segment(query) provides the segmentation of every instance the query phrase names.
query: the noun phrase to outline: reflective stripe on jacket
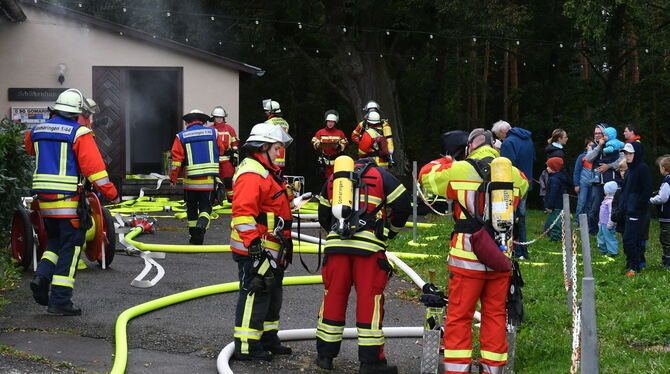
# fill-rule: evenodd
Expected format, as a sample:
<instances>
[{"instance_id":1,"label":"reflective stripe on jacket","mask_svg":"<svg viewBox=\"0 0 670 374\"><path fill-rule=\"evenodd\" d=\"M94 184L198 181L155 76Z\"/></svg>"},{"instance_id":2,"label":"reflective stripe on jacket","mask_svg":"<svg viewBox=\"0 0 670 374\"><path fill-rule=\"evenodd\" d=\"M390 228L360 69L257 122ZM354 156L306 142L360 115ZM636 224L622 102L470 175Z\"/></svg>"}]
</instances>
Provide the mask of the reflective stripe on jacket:
<instances>
[{"instance_id":1,"label":"reflective stripe on jacket","mask_svg":"<svg viewBox=\"0 0 670 374\"><path fill-rule=\"evenodd\" d=\"M434 161L422 167L419 177L420 182L429 192L458 202L454 207L454 220L463 220L467 218L461 207L466 208L474 217L476 210L482 215L484 201L483 192L479 199L480 207L475 206L477 190L483 181L471 164L466 161L453 161L450 156ZM479 261L472 248L470 242L471 233L454 233L450 241L449 266L465 270L466 275L475 275L471 271L478 272L491 270ZM524 174L514 166L512 172L514 191L514 203L515 207L528 190L528 181ZM472 159L482 159L488 157L494 158L499 157L498 152L489 146L483 146L473 151L468 157ZM507 248L511 248L510 243Z\"/></svg>"}]
</instances>

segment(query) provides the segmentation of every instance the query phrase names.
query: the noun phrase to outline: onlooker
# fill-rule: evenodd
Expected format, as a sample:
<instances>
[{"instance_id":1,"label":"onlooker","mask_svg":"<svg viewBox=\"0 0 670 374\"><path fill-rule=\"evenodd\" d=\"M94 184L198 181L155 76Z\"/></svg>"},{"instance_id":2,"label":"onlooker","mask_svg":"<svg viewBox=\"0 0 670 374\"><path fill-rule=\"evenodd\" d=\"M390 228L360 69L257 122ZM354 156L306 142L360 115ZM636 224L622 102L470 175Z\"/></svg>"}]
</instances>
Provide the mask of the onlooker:
<instances>
[{"instance_id":1,"label":"onlooker","mask_svg":"<svg viewBox=\"0 0 670 374\"><path fill-rule=\"evenodd\" d=\"M568 139L567 132L562 129L554 129L551 136L547 141L548 144L545 148L546 156L547 160L553 157L560 157L564 162L562 171L563 171L567 178L568 186L572 186L573 184L571 176L567 168L567 160L564 148ZM540 196L545 196L548 183L549 174L544 169L539 178L540 190Z\"/></svg>"},{"instance_id":2,"label":"onlooker","mask_svg":"<svg viewBox=\"0 0 670 374\"><path fill-rule=\"evenodd\" d=\"M500 156L505 157L511 160L513 166L519 169L526 177L530 181L532 181L533 173L533 164L536 158L535 150L532 138L532 133L525 129L518 127L513 128L508 122L500 120L494 123L491 130L498 139L502 141L500 149ZM527 193L520 201L516 210L515 214L518 220L515 227L514 234L517 241L522 242L526 242L526 228L525 224ZM513 255L518 258L529 259L527 246L523 245L515 245ZM533 189L530 182L529 191Z\"/></svg>"},{"instance_id":3,"label":"onlooker","mask_svg":"<svg viewBox=\"0 0 670 374\"><path fill-rule=\"evenodd\" d=\"M640 244L641 240L643 219L647 214L649 198L651 197L651 177L649 169L643 160L644 153L640 142L632 142L625 145L623 149L628 165L628 170L623 181L621 196L619 203L619 210L623 213L625 225L623 236L623 245L627 260L626 267L627 269L626 276L633 276L640 272L641 268L640 264L641 260Z\"/></svg>"},{"instance_id":4,"label":"onlooker","mask_svg":"<svg viewBox=\"0 0 670 374\"><path fill-rule=\"evenodd\" d=\"M652 204L657 205L659 224L660 228L659 233L659 240L663 248L662 264L666 269L670 269L670 155L667 154L660 157L657 161L659 166L659 170L663 178L658 194L650 198L649 202Z\"/></svg>"},{"instance_id":5,"label":"onlooker","mask_svg":"<svg viewBox=\"0 0 670 374\"><path fill-rule=\"evenodd\" d=\"M638 131L635 125L631 124L627 124L625 127L623 132L624 138L626 142L630 142L635 141L640 142L640 136L636 134Z\"/></svg>"},{"instance_id":6,"label":"onlooker","mask_svg":"<svg viewBox=\"0 0 670 374\"><path fill-rule=\"evenodd\" d=\"M593 175L591 163L586 162L584 159L588 150L594 144L592 138L585 138L584 151L577 158L573 174L574 190L578 197L575 219L576 223L578 223L578 216L581 214L591 215L590 206L587 205L591 198L592 184Z\"/></svg>"},{"instance_id":7,"label":"onlooker","mask_svg":"<svg viewBox=\"0 0 670 374\"><path fill-rule=\"evenodd\" d=\"M597 124L594 128L594 141L596 144L586 153L585 160L593 165L594 178L592 191L591 208L591 215L589 218L589 231L591 235L596 235L598 231L598 217L601 203L604 196L603 187L604 183L613 180L619 180L619 174L616 172L618 153L603 154L602 150L605 144L604 135L604 131L608 126L605 124ZM599 173L596 178L595 173Z\"/></svg>"},{"instance_id":8,"label":"onlooker","mask_svg":"<svg viewBox=\"0 0 670 374\"><path fill-rule=\"evenodd\" d=\"M620 151L624 147L624 143L617 139L617 132L615 128L611 127L607 127L604 132L604 136L605 144L603 148L603 153L607 154Z\"/></svg>"},{"instance_id":9,"label":"onlooker","mask_svg":"<svg viewBox=\"0 0 670 374\"><path fill-rule=\"evenodd\" d=\"M615 224L612 220L612 204L614 196L618 188L618 184L614 181L609 181L604 186L604 190L605 196L600 206L599 219L599 230L597 236L597 244L601 254L613 257L618 256L618 242L616 236Z\"/></svg>"},{"instance_id":10,"label":"onlooker","mask_svg":"<svg viewBox=\"0 0 670 374\"><path fill-rule=\"evenodd\" d=\"M562 169L564 165L563 159L559 157L553 157L546 161L547 168L546 169L549 175L549 179L547 188L547 192L544 198L544 202L545 212L549 214L545 223L544 230L546 231L560 213L563 207L563 194L567 192L567 178ZM561 223L556 223L551 230L550 237L552 241L560 241L562 234Z\"/></svg>"}]
</instances>

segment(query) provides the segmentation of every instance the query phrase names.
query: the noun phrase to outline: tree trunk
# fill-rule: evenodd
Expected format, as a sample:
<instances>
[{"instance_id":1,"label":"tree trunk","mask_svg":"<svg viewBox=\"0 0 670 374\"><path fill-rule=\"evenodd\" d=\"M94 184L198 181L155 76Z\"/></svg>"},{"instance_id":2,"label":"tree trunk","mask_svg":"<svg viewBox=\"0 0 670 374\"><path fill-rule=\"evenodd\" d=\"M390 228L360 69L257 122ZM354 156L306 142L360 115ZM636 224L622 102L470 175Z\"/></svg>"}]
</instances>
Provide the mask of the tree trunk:
<instances>
[{"instance_id":1,"label":"tree trunk","mask_svg":"<svg viewBox=\"0 0 670 374\"><path fill-rule=\"evenodd\" d=\"M509 61L509 52L506 47L504 54L504 66L503 73L504 71L503 84L503 115L505 119L509 119Z\"/></svg>"},{"instance_id":2,"label":"tree trunk","mask_svg":"<svg viewBox=\"0 0 670 374\"><path fill-rule=\"evenodd\" d=\"M490 41L487 40L485 46L485 51L483 61L483 73L481 87L481 106L480 113L485 116L486 110L487 99L488 85L489 67L490 53ZM477 116L475 126L479 127L481 124L479 120L481 117Z\"/></svg>"},{"instance_id":3,"label":"tree trunk","mask_svg":"<svg viewBox=\"0 0 670 374\"><path fill-rule=\"evenodd\" d=\"M519 87L518 74L518 62L517 58L518 54L518 49L514 48L512 53L510 57L510 65L511 73L510 81L511 87L511 92L514 93L514 97L511 108L511 121L516 124L519 120L519 114L518 91Z\"/></svg>"}]
</instances>

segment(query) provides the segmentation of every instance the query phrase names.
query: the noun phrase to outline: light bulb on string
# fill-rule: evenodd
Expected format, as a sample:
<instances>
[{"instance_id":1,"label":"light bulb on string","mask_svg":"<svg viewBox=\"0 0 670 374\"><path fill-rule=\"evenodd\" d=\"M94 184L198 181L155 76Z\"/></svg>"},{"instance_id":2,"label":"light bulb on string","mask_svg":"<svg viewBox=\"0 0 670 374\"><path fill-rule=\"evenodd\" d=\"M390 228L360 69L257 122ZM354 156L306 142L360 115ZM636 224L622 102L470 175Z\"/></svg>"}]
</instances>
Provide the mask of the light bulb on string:
<instances>
[{"instance_id":1,"label":"light bulb on string","mask_svg":"<svg viewBox=\"0 0 670 374\"><path fill-rule=\"evenodd\" d=\"M555 63L552 63L552 67L556 68L554 67L556 67Z\"/></svg>"},{"instance_id":2,"label":"light bulb on string","mask_svg":"<svg viewBox=\"0 0 670 374\"><path fill-rule=\"evenodd\" d=\"M169 11L167 11L166 14L167 17L170 17L171 16L171 12Z\"/></svg>"},{"instance_id":3,"label":"light bulb on string","mask_svg":"<svg viewBox=\"0 0 670 374\"><path fill-rule=\"evenodd\" d=\"M256 25L260 25L258 24L260 23L258 19L256 19L255 22Z\"/></svg>"},{"instance_id":4,"label":"light bulb on string","mask_svg":"<svg viewBox=\"0 0 670 374\"><path fill-rule=\"evenodd\" d=\"M602 49L604 51L608 50L607 49L607 46L603 46Z\"/></svg>"},{"instance_id":5,"label":"light bulb on string","mask_svg":"<svg viewBox=\"0 0 670 374\"><path fill-rule=\"evenodd\" d=\"M559 44L559 48L563 48L564 46L562 42L560 43Z\"/></svg>"},{"instance_id":6,"label":"light bulb on string","mask_svg":"<svg viewBox=\"0 0 670 374\"><path fill-rule=\"evenodd\" d=\"M214 15L213 17L212 15L210 18L211 21L214 21L215 19Z\"/></svg>"},{"instance_id":7,"label":"light bulb on string","mask_svg":"<svg viewBox=\"0 0 670 374\"><path fill-rule=\"evenodd\" d=\"M78 4L79 9L80 8L84 7L83 6L83 5L80 1Z\"/></svg>"},{"instance_id":8,"label":"light bulb on string","mask_svg":"<svg viewBox=\"0 0 670 374\"><path fill-rule=\"evenodd\" d=\"M287 51L287 49L284 45L283 50L283 51Z\"/></svg>"},{"instance_id":9,"label":"light bulb on string","mask_svg":"<svg viewBox=\"0 0 670 374\"><path fill-rule=\"evenodd\" d=\"M411 56L411 60L414 61L415 59L415 57L413 56Z\"/></svg>"},{"instance_id":10,"label":"light bulb on string","mask_svg":"<svg viewBox=\"0 0 670 374\"><path fill-rule=\"evenodd\" d=\"M316 51L316 54L319 54L319 49L316 49L315 53Z\"/></svg>"},{"instance_id":11,"label":"light bulb on string","mask_svg":"<svg viewBox=\"0 0 670 374\"><path fill-rule=\"evenodd\" d=\"M350 56L352 55L351 52L347 52L347 55Z\"/></svg>"},{"instance_id":12,"label":"light bulb on string","mask_svg":"<svg viewBox=\"0 0 670 374\"><path fill-rule=\"evenodd\" d=\"M122 8L123 13L126 13L127 12L127 8L125 6L123 7Z\"/></svg>"},{"instance_id":13,"label":"light bulb on string","mask_svg":"<svg viewBox=\"0 0 670 374\"><path fill-rule=\"evenodd\" d=\"M383 54L379 54L379 57L382 58L384 57Z\"/></svg>"},{"instance_id":14,"label":"light bulb on string","mask_svg":"<svg viewBox=\"0 0 670 374\"><path fill-rule=\"evenodd\" d=\"M495 64L493 65L497 65L497 61L495 59L493 63Z\"/></svg>"},{"instance_id":15,"label":"light bulb on string","mask_svg":"<svg viewBox=\"0 0 670 374\"><path fill-rule=\"evenodd\" d=\"M477 38L473 36L472 38L472 42L475 43L477 42Z\"/></svg>"},{"instance_id":16,"label":"light bulb on string","mask_svg":"<svg viewBox=\"0 0 670 374\"><path fill-rule=\"evenodd\" d=\"M429 34L429 39L431 39L431 41L434 37L434 35L433 34Z\"/></svg>"},{"instance_id":17,"label":"light bulb on string","mask_svg":"<svg viewBox=\"0 0 670 374\"><path fill-rule=\"evenodd\" d=\"M251 48L255 48L255 46L252 42L251 47Z\"/></svg>"},{"instance_id":18,"label":"light bulb on string","mask_svg":"<svg viewBox=\"0 0 670 374\"><path fill-rule=\"evenodd\" d=\"M645 53L649 54L647 53L649 53L649 49L647 48L645 48Z\"/></svg>"},{"instance_id":19,"label":"light bulb on string","mask_svg":"<svg viewBox=\"0 0 670 374\"><path fill-rule=\"evenodd\" d=\"M342 30L345 34L347 32L347 28L345 27L343 27Z\"/></svg>"},{"instance_id":20,"label":"light bulb on string","mask_svg":"<svg viewBox=\"0 0 670 374\"><path fill-rule=\"evenodd\" d=\"M518 40L516 40L516 45L519 46L520 45L520 41Z\"/></svg>"},{"instance_id":21,"label":"light bulb on string","mask_svg":"<svg viewBox=\"0 0 670 374\"><path fill-rule=\"evenodd\" d=\"M435 57L435 61L438 62L439 60L439 58L437 57Z\"/></svg>"},{"instance_id":22,"label":"light bulb on string","mask_svg":"<svg viewBox=\"0 0 670 374\"><path fill-rule=\"evenodd\" d=\"M386 35L389 36L390 35L390 31L388 30L386 30Z\"/></svg>"},{"instance_id":23,"label":"light bulb on string","mask_svg":"<svg viewBox=\"0 0 670 374\"><path fill-rule=\"evenodd\" d=\"M301 22L298 22L298 28L300 29L304 28L303 27Z\"/></svg>"},{"instance_id":24,"label":"light bulb on string","mask_svg":"<svg viewBox=\"0 0 670 374\"><path fill-rule=\"evenodd\" d=\"M222 45L222 41L218 41L218 44L221 45Z\"/></svg>"},{"instance_id":25,"label":"light bulb on string","mask_svg":"<svg viewBox=\"0 0 670 374\"><path fill-rule=\"evenodd\" d=\"M526 62L523 62L523 66L525 67L526 66Z\"/></svg>"},{"instance_id":26,"label":"light bulb on string","mask_svg":"<svg viewBox=\"0 0 670 374\"><path fill-rule=\"evenodd\" d=\"M188 38L187 38L185 38L185 42L187 42L188 44L189 40Z\"/></svg>"},{"instance_id":27,"label":"light bulb on string","mask_svg":"<svg viewBox=\"0 0 670 374\"><path fill-rule=\"evenodd\" d=\"M467 65L468 63L468 59L465 59L464 61Z\"/></svg>"}]
</instances>

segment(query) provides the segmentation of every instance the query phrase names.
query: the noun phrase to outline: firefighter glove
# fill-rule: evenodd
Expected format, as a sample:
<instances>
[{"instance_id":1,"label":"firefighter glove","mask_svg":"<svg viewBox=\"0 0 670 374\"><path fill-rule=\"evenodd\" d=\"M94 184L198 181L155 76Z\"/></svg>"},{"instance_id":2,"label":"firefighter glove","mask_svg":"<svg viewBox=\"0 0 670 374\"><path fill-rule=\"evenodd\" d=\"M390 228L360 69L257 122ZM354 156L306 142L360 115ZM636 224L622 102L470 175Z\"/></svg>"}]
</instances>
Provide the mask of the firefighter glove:
<instances>
[{"instance_id":1,"label":"firefighter glove","mask_svg":"<svg viewBox=\"0 0 670 374\"><path fill-rule=\"evenodd\" d=\"M253 261L258 261L260 262L263 258L263 250L261 244L260 238L257 238L253 239L248 248L248 252L249 258Z\"/></svg>"},{"instance_id":2,"label":"firefighter glove","mask_svg":"<svg viewBox=\"0 0 670 374\"><path fill-rule=\"evenodd\" d=\"M263 277L259 275L255 275L251 280L248 287L248 294L252 294L263 291L266 287L266 283Z\"/></svg>"}]
</instances>

